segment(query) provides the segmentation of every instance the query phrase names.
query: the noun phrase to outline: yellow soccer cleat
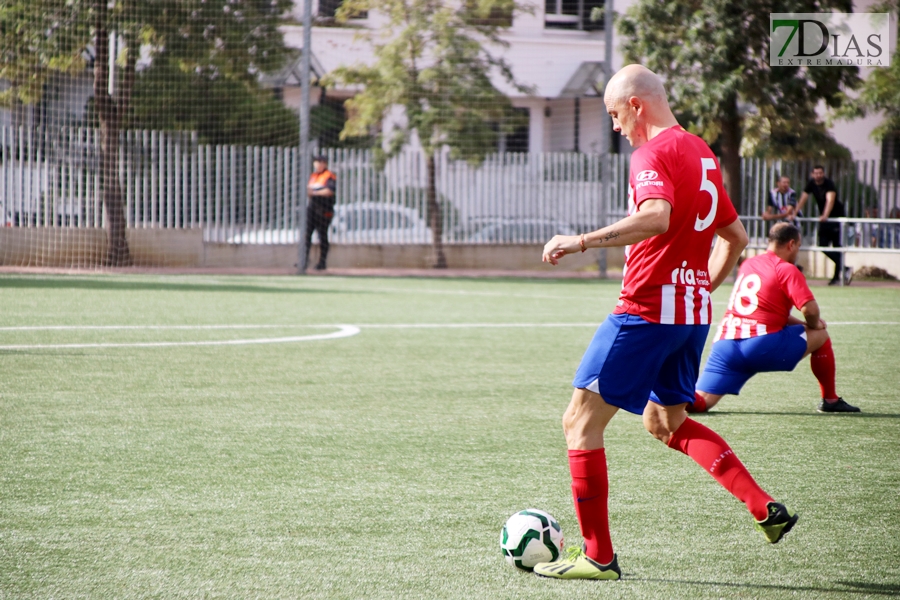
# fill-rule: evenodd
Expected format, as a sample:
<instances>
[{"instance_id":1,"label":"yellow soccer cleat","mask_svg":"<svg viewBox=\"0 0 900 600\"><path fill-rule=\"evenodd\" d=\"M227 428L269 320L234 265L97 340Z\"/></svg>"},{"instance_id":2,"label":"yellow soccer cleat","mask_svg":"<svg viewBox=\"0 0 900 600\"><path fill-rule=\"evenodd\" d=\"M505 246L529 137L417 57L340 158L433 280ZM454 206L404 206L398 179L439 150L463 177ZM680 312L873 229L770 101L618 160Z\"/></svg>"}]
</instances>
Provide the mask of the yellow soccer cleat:
<instances>
[{"instance_id":1,"label":"yellow soccer cleat","mask_svg":"<svg viewBox=\"0 0 900 600\"><path fill-rule=\"evenodd\" d=\"M616 554L608 565L603 565L586 556L582 548L578 547L569 547L565 556L553 562L537 564L534 568L534 573L542 577L561 579L584 579L607 580L617 580L621 578L621 572L617 563Z\"/></svg>"}]
</instances>

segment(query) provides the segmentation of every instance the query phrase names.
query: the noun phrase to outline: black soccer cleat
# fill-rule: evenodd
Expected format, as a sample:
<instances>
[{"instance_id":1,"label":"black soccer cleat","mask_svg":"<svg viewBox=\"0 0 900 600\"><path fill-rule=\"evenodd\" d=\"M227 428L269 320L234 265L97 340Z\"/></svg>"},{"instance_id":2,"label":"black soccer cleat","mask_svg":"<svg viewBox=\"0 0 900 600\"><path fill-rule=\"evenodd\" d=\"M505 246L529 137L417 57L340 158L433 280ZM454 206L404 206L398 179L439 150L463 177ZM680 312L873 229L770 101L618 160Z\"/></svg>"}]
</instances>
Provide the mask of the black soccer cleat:
<instances>
[{"instance_id":1,"label":"black soccer cleat","mask_svg":"<svg viewBox=\"0 0 900 600\"><path fill-rule=\"evenodd\" d=\"M834 402L827 402L823 399L819 405L817 411L821 413L858 413L862 411L859 408L851 405L844 401L843 398L839 398Z\"/></svg>"},{"instance_id":2,"label":"black soccer cleat","mask_svg":"<svg viewBox=\"0 0 900 600\"><path fill-rule=\"evenodd\" d=\"M782 504L775 502L770 502L767 504L768 516L764 521L757 521L756 526L765 536L768 542L773 544L778 543L784 535L788 533L798 521L799 517L796 513L792 513Z\"/></svg>"}]
</instances>

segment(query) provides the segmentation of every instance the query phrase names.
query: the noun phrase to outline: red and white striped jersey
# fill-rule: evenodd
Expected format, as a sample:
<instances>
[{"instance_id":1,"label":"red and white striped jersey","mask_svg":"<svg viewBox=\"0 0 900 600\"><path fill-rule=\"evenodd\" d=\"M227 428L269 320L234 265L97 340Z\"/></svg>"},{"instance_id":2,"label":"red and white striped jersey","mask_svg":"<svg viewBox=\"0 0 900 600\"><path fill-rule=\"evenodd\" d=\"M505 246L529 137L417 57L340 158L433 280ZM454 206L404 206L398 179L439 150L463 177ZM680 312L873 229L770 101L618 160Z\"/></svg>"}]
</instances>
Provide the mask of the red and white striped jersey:
<instances>
[{"instance_id":1,"label":"red and white striped jersey","mask_svg":"<svg viewBox=\"0 0 900 600\"><path fill-rule=\"evenodd\" d=\"M803 275L796 266L783 260L773 253L768 251L744 261L741 266L723 319L715 337L715 341L722 339L746 339L780 331L785 327L793 307L800 308L814 298Z\"/></svg>"},{"instance_id":2,"label":"red and white striped jersey","mask_svg":"<svg viewBox=\"0 0 900 600\"><path fill-rule=\"evenodd\" d=\"M667 231L627 247L622 290L614 314L636 314L649 322L665 324L710 324L712 315L708 258L716 229L728 226L738 217L722 184L721 170L713 152L702 139L687 132L682 127L671 127L637 149L632 156L629 183L629 215L639 210L642 202L648 199L663 199L673 206Z\"/></svg>"}]
</instances>

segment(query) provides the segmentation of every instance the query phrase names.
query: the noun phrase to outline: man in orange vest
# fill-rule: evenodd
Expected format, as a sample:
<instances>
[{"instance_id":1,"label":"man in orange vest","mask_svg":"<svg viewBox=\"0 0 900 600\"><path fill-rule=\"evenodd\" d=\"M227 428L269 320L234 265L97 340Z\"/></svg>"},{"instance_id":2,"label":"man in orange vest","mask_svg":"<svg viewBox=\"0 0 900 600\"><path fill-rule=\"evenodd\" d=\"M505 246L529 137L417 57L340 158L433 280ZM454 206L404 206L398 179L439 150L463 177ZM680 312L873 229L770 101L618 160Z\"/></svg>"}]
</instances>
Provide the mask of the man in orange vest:
<instances>
[{"instance_id":1,"label":"man in orange vest","mask_svg":"<svg viewBox=\"0 0 900 600\"><path fill-rule=\"evenodd\" d=\"M327 157L323 155L314 156L314 171L309 180L308 187L308 199L306 229L305 233L307 262L313 230L318 232L320 253L318 262L315 267L316 271L326 269L326 260L330 245L328 239L328 229L334 216L336 177L327 167Z\"/></svg>"}]
</instances>

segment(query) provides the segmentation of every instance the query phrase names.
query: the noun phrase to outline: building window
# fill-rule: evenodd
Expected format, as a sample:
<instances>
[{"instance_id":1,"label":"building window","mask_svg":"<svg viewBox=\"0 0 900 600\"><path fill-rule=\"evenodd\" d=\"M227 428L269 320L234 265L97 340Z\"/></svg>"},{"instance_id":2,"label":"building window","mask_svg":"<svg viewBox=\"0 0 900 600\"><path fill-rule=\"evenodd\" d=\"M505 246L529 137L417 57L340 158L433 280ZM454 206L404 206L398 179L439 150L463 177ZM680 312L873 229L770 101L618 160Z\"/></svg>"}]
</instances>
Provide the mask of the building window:
<instances>
[{"instance_id":1,"label":"building window","mask_svg":"<svg viewBox=\"0 0 900 600\"><path fill-rule=\"evenodd\" d=\"M896 131L885 136L882 141L881 158L881 174L884 179L900 179L900 131Z\"/></svg>"},{"instance_id":2,"label":"building window","mask_svg":"<svg viewBox=\"0 0 900 600\"><path fill-rule=\"evenodd\" d=\"M602 30L604 26L604 18L596 21L591 21L591 13L594 8L603 8L605 4L604 0L545 0L545 27L549 28L591 31Z\"/></svg>"},{"instance_id":3,"label":"building window","mask_svg":"<svg viewBox=\"0 0 900 600\"><path fill-rule=\"evenodd\" d=\"M334 22L337 10L339 9L343 1L344 0L318 0L318 10L317 12L318 20L323 21ZM358 19L367 19L367 12L363 12L355 15L351 18Z\"/></svg>"},{"instance_id":4,"label":"building window","mask_svg":"<svg viewBox=\"0 0 900 600\"><path fill-rule=\"evenodd\" d=\"M498 151L501 153L525 153L529 152L529 120L530 112L528 108L512 108L516 115L517 123L515 129L508 133L500 132L498 139ZM498 129L495 124L494 129Z\"/></svg>"}]
</instances>

